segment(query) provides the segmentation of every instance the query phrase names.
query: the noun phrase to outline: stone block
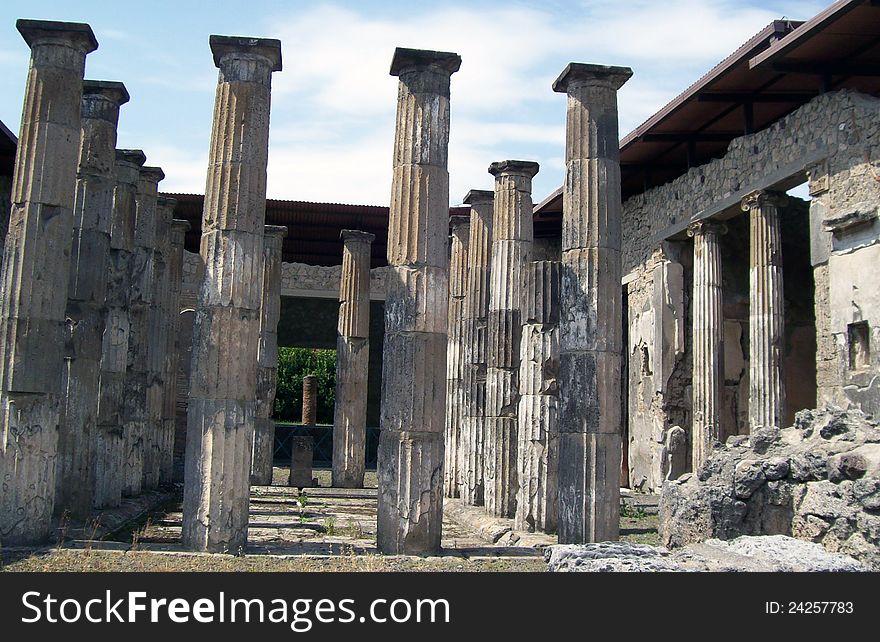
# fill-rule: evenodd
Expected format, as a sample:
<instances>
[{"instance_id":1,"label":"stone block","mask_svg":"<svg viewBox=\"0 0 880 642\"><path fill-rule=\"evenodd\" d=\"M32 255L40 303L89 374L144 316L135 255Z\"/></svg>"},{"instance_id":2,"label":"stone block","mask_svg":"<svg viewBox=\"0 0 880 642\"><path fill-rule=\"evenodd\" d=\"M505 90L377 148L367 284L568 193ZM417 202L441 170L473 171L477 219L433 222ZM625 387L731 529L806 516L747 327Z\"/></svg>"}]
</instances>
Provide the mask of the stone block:
<instances>
[{"instance_id":1,"label":"stone block","mask_svg":"<svg viewBox=\"0 0 880 642\"><path fill-rule=\"evenodd\" d=\"M386 283L385 328L386 333L403 332L446 333L447 329L448 278L445 268L426 266L415 267L389 267Z\"/></svg>"},{"instance_id":2,"label":"stone block","mask_svg":"<svg viewBox=\"0 0 880 642\"><path fill-rule=\"evenodd\" d=\"M383 349L383 383L381 407L381 426L383 430L443 433L445 423L446 367L446 334L408 333L386 333Z\"/></svg>"},{"instance_id":3,"label":"stone block","mask_svg":"<svg viewBox=\"0 0 880 642\"><path fill-rule=\"evenodd\" d=\"M608 353L563 353L560 357L560 433L596 433L619 434L621 427L620 372L622 359L619 355Z\"/></svg>"},{"instance_id":4,"label":"stone block","mask_svg":"<svg viewBox=\"0 0 880 642\"><path fill-rule=\"evenodd\" d=\"M291 463L289 481L289 486L304 488L314 486L312 465L313 461L314 441L313 437L309 436L295 436L291 438Z\"/></svg>"}]
</instances>

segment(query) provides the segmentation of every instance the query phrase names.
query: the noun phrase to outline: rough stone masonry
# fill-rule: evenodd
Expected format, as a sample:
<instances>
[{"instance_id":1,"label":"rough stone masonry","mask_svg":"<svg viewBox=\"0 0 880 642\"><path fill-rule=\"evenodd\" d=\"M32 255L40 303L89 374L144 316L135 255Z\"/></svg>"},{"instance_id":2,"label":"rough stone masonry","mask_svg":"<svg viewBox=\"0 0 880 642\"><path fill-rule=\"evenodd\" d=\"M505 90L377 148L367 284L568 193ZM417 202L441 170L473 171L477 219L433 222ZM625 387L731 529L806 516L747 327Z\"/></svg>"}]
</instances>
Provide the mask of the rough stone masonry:
<instances>
[{"instance_id":1,"label":"rough stone masonry","mask_svg":"<svg viewBox=\"0 0 880 642\"><path fill-rule=\"evenodd\" d=\"M273 39L211 36L210 46L219 71L202 227L201 255L206 267L195 320L188 420L183 513L183 542L189 549L241 552L247 544L248 513L254 427L262 277L271 74L281 69L281 42Z\"/></svg>"},{"instance_id":2,"label":"rough stone masonry","mask_svg":"<svg viewBox=\"0 0 880 642\"><path fill-rule=\"evenodd\" d=\"M389 71L399 82L387 253L389 267L386 298L378 473L377 546L385 554L427 554L439 551L442 525L447 325L448 206L449 192L447 162L450 115L450 76L460 68L461 60L458 54L397 48Z\"/></svg>"}]
</instances>

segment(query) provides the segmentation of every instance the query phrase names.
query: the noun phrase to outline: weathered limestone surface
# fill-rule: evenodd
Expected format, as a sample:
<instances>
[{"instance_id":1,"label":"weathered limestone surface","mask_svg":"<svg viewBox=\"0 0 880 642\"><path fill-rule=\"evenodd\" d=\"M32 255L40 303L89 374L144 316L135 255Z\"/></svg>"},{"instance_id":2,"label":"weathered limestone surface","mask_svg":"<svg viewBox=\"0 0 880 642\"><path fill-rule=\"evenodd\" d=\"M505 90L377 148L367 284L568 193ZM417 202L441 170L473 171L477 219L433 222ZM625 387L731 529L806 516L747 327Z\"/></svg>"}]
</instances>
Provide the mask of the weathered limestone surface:
<instances>
[{"instance_id":1,"label":"weathered limestone surface","mask_svg":"<svg viewBox=\"0 0 880 642\"><path fill-rule=\"evenodd\" d=\"M714 451L699 470L664 485L660 503L660 539L665 546L675 548L712 538L728 540L744 535L787 535L821 544L829 551L850 555L875 569L880 569L880 430L877 421L859 410L829 407L817 410L805 410L798 412L793 426L779 430L769 427L751 435L729 437L725 446Z\"/></svg>"},{"instance_id":2,"label":"weathered limestone surface","mask_svg":"<svg viewBox=\"0 0 880 642\"><path fill-rule=\"evenodd\" d=\"M482 505L484 501L484 439L487 360L487 331L488 327L494 191L470 190L462 202L471 206L466 278L466 292L464 300L463 351L465 388L460 447L462 451L460 496L467 505Z\"/></svg>"},{"instance_id":3,"label":"weathered limestone surface","mask_svg":"<svg viewBox=\"0 0 880 642\"><path fill-rule=\"evenodd\" d=\"M115 149L120 106L130 99L123 83L84 80L81 108L81 140L73 219L73 235L66 315L65 354L66 364L62 386L65 396L59 431L55 508L57 515L68 514L77 520L85 517L92 509L95 486L95 452L102 338L106 319L105 296L110 255L110 240L115 182Z\"/></svg>"},{"instance_id":4,"label":"weathered limestone surface","mask_svg":"<svg viewBox=\"0 0 880 642\"><path fill-rule=\"evenodd\" d=\"M540 169L536 162L507 160L490 164L489 171L495 178L491 272L487 329L487 362L484 440L484 500L487 512L499 517L513 517L516 511L518 457L517 419L519 400L519 379L523 270L524 264L530 260L533 238L531 186L533 177Z\"/></svg>"},{"instance_id":5,"label":"weathered limestone surface","mask_svg":"<svg viewBox=\"0 0 880 642\"><path fill-rule=\"evenodd\" d=\"M369 322L371 245L375 238L374 234L344 229L341 234L344 244L339 299L340 303L337 336L337 351L332 473L333 487L362 488L365 470L367 387L369 364Z\"/></svg>"},{"instance_id":6,"label":"weathered limestone surface","mask_svg":"<svg viewBox=\"0 0 880 642\"><path fill-rule=\"evenodd\" d=\"M94 504L96 508L116 507L120 505L126 474L126 458L124 428L125 381L128 362L130 331L129 299L131 290L137 185L145 157L141 150L117 150L115 165L116 181L110 242L110 260L105 298L107 314L101 349L101 355L95 464L96 476Z\"/></svg>"},{"instance_id":7,"label":"weathered limestone surface","mask_svg":"<svg viewBox=\"0 0 880 642\"><path fill-rule=\"evenodd\" d=\"M523 274L522 334L520 348L518 432L518 490L515 519L516 530L552 532L556 530L558 446L559 295L560 277L558 262L540 261L525 264Z\"/></svg>"},{"instance_id":8,"label":"weathered limestone surface","mask_svg":"<svg viewBox=\"0 0 880 642\"><path fill-rule=\"evenodd\" d=\"M448 208L449 195L447 161L449 130L450 75L461 67L458 54L397 48L389 72L399 78L399 84L387 255L390 268L387 282L378 475L377 547L385 554L427 554L439 551L442 525L447 320Z\"/></svg>"},{"instance_id":9,"label":"weathered limestone surface","mask_svg":"<svg viewBox=\"0 0 880 642\"><path fill-rule=\"evenodd\" d=\"M785 403L782 373L782 357L784 350L784 310L780 207L785 204L787 197L783 194L761 191L748 195L742 202L742 209L750 214L750 254L749 371L749 420L751 433L766 427L782 428L785 416Z\"/></svg>"},{"instance_id":10,"label":"weathered limestone surface","mask_svg":"<svg viewBox=\"0 0 880 642\"><path fill-rule=\"evenodd\" d=\"M209 41L219 73L202 227L201 254L206 266L196 314L188 420L183 517L183 541L187 547L198 550L239 552L247 543L248 507L254 426L261 295L271 74L281 69L281 45L279 40L212 36Z\"/></svg>"},{"instance_id":11,"label":"weathered limestone surface","mask_svg":"<svg viewBox=\"0 0 880 642\"><path fill-rule=\"evenodd\" d=\"M553 85L553 90L568 94L566 160L563 209L560 341L559 543L583 543L618 539L619 526L619 487L621 452L621 416L620 379L622 352L621 271L621 210L617 104L617 91L632 75L630 68L570 63Z\"/></svg>"},{"instance_id":12,"label":"weathered limestone surface","mask_svg":"<svg viewBox=\"0 0 880 642\"><path fill-rule=\"evenodd\" d=\"M462 480L463 457L462 442L462 427L464 411L467 405L466 397L465 338L464 301L467 289L467 263L470 232L470 216L453 216L450 220L451 233L450 248L448 319L446 414L444 486L446 497L459 497Z\"/></svg>"},{"instance_id":13,"label":"weathered limestone surface","mask_svg":"<svg viewBox=\"0 0 880 642\"><path fill-rule=\"evenodd\" d=\"M15 24L31 50L12 189L12 205L3 258L0 310L0 488L0 543L6 546L39 542L48 538L54 504L58 429L61 410L65 312L67 304L77 165L80 151L82 82L86 55L98 47L90 26L84 24L20 20Z\"/></svg>"},{"instance_id":14,"label":"weathered limestone surface","mask_svg":"<svg viewBox=\"0 0 880 642\"><path fill-rule=\"evenodd\" d=\"M317 422L317 379L316 375L307 375L303 377L302 398L301 424L305 426L314 426Z\"/></svg>"},{"instance_id":15,"label":"weathered limestone surface","mask_svg":"<svg viewBox=\"0 0 880 642\"><path fill-rule=\"evenodd\" d=\"M289 486L300 487L300 488L313 486L312 468L314 444L314 440L312 436L293 436L290 441L291 447L291 463L289 477Z\"/></svg>"},{"instance_id":16,"label":"weathered limestone surface","mask_svg":"<svg viewBox=\"0 0 880 642\"><path fill-rule=\"evenodd\" d=\"M692 331L693 353L693 395L692 470L696 470L710 454L715 444L721 440L721 423L722 387L724 383L723 349L724 327L722 289L720 236L725 232L724 226L710 221L702 221L692 224L687 230L694 240L694 261Z\"/></svg>"},{"instance_id":17,"label":"weathered limestone surface","mask_svg":"<svg viewBox=\"0 0 880 642\"><path fill-rule=\"evenodd\" d=\"M137 184L136 208L130 269L129 295L128 299L130 326L128 346L128 361L125 376L123 402L124 472L123 496L137 496L144 489L155 489L158 485L159 462L157 426L150 411L150 403L156 370L154 354L158 346L154 334L158 303L156 271L157 206L158 184L165 176L159 167L142 166Z\"/></svg>"},{"instance_id":18,"label":"weathered limestone surface","mask_svg":"<svg viewBox=\"0 0 880 642\"><path fill-rule=\"evenodd\" d=\"M188 221L174 218L171 222L168 263L168 273L169 291L168 296L166 349L163 379L165 383L163 394L162 421L162 453L160 471L160 480L165 481L175 481L175 463L176 423L178 390L178 378L181 367L182 354L187 348L182 344L181 327L181 283L183 272L184 247L186 233L191 227Z\"/></svg>"},{"instance_id":19,"label":"weathered limestone surface","mask_svg":"<svg viewBox=\"0 0 880 642\"><path fill-rule=\"evenodd\" d=\"M260 485L268 485L272 484L273 462L275 442L275 422L271 419L276 391L278 358L277 327L280 316L280 297L282 252L283 240L287 233L287 227L266 225L264 229L263 270L259 347L257 357L257 397L253 453L251 476L251 484Z\"/></svg>"}]
</instances>

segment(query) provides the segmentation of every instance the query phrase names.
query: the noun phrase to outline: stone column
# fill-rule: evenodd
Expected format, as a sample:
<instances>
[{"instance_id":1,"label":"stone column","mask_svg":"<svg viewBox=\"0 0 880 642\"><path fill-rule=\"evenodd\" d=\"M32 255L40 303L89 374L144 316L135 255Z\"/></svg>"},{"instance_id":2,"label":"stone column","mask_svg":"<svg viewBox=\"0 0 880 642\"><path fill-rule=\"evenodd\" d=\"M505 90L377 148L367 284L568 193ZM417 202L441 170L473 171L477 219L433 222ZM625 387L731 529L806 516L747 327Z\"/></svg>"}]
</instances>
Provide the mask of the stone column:
<instances>
[{"instance_id":1,"label":"stone column","mask_svg":"<svg viewBox=\"0 0 880 642\"><path fill-rule=\"evenodd\" d=\"M559 500L558 529L559 543L581 543L617 540L619 531L619 487L621 460L621 373L622 351L621 210L617 99L617 91L633 73L629 68L570 63L554 83L554 91L567 93L566 166L563 201L561 286L560 297L560 387Z\"/></svg>"},{"instance_id":2,"label":"stone column","mask_svg":"<svg viewBox=\"0 0 880 642\"><path fill-rule=\"evenodd\" d=\"M723 324L722 275L720 237L727 231L724 225L707 220L694 223L688 227L688 233L694 240L693 296L692 311L693 386L692 471L696 472L711 453L715 443L721 440L721 412L723 401L724 370L723 363Z\"/></svg>"},{"instance_id":3,"label":"stone column","mask_svg":"<svg viewBox=\"0 0 880 642\"><path fill-rule=\"evenodd\" d=\"M195 321L188 421L183 522L183 543L191 549L240 552L246 545L255 411L257 364L261 305L271 74L281 69L281 42L273 39L210 36L210 45L219 71L202 228L201 253L206 268Z\"/></svg>"},{"instance_id":4,"label":"stone column","mask_svg":"<svg viewBox=\"0 0 880 642\"><path fill-rule=\"evenodd\" d=\"M55 496L55 474L62 395L65 314L68 292L73 216L81 124L81 90L86 55L98 47L90 26L84 24L20 20L15 25L32 51L13 178L10 219L3 259L0 304L0 467L0 544L7 546L40 542L48 538Z\"/></svg>"},{"instance_id":5,"label":"stone column","mask_svg":"<svg viewBox=\"0 0 880 642\"><path fill-rule=\"evenodd\" d=\"M487 345L487 330L489 310L490 276L494 191L470 190L462 202L471 206L466 282L467 291L464 302L465 325L464 354L466 374L465 413L462 426L462 477L461 496L463 501L470 505L482 505L484 501L484 439Z\"/></svg>"},{"instance_id":6,"label":"stone column","mask_svg":"<svg viewBox=\"0 0 880 642\"><path fill-rule=\"evenodd\" d=\"M375 238L374 234L344 229L341 234L344 241L336 354L336 379L333 445L332 483L333 487L362 488L365 470L367 391L369 364L370 284L371 245Z\"/></svg>"},{"instance_id":7,"label":"stone column","mask_svg":"<svg viewBox=\"0 0 880 642\"><path fill-rule=\"evenodd\" d=\"M81 108L81 141L73 219L70 280L68 286L65 368L62 388L66 393L59 431L55 510L58 515L66 513L79 521L92 510L95 484L95 443L102 340L106 318L105 296L109 264L111 224L113 211L115 148L120 106L130 99L123 83L84 80Z\"/></svg>"},{"instance_id":8,"label":"stone column","mask_svg":"<svg viewBox=\"0 0 880 642\"><path fill-rule=\"evenodd\" d=\"M518 431L518 472L519 488L514 526L519 530L552 532L556 530L557 498L558 439L559 304L560 264L555 261L539 261L525 264L523 278L522 333L520 348Z\"/></svg>"},{"instance_id":9,"label":"stone column","mask_svg":"<svg viewBox=\"0 0 880 642\"><path fill-rule=\"evenodd\" d=\"M305 426L314 426L317 422L317 376L312 374L303 377L302 400L301 425Z\"/></svg>"},{"instance_id":10,"label":"stone column","mask_svg":"<svg viewBox=\"0 0 880 642\"><path fill-rule=\"evenodd\" d=\"M447 162L451 74L458 70L462 61L458 54L397 48L389 71L399 82L387 253L389 268L386 297L381 406L381 428L378 458L378 501L377 546L385 554L429 554L440 550L442 523L448 282L447 278L449 198Z\"/></svg>"},{"instance_id":11,"label":"stone column","mask_svg":"<svg viewBox=\"0 0 880 642\"><path fill-rule=\"evenodd\" d=\"M785 404L782 365L784 345L784 312L782 250L780 231L781 225L780 208L786 204L788 198L783 194L761 190L743 198L742 209L750 214L750 305L749 332L750 338L749 369L749 386L750 390L749 409L750 430L752 434L762 428L781 428L785 417Z\"/></svg>"},{"instance_id":12,"label":"stone column","mask_svg":"<svg viewBox=\"0 0 880 642\"><path fill-rule=\"evenodd\" d=\"M451 232L450 243L449 291L448 315L447 372L445 454L444 484L446 497L459 497L462 481L463 455L461 435L464 411L466 406L465 387L465 337L464 300L467 289L467 262L470 231L470 216L451 216L450 221Z\"/></svg>"},{"instance_id":13,"label":"stone column","mask_svg":"<svg viewBox=\"0 0 880 642\"><path fill-rule=\"evenodd\" d=\"M522 289L522 272L524 264L530 260L533 241L531 182L539 167L536 162L507 160L490 164L489 172L495 176L495 187L489 307L487 330L487 372L484 447L485 506L488 513L501 517L514 517L518 490L517 469L518 419Z\"/></svg>"},{"instance_id":14,"label":"stone column","mask_svg":"<svg viewBox=\"0 0 880 642\"><path fill-rule=\"evenodd\" d=\"M125 482L126 468L124 426L126 379L130 330L129 302L134 242L137 185L145 156L141 150L117 150L115 165L116 180L110 241L110 258L105 302L107 313L101 351L95 467L96 480L94 504L96 508L119 507Z\"/></svg>"},{"instance_id":15,"label":"stone column","mask_svg":"<svg viewBox=\"0 0 880 642\"><path fill-rule=\"evenodd\" d=\"M144 490L158 487L158 458L157 437L148 407L149 392L155 372L153 353L157 347L153 334L156 311L155 257L158 184L165 176L159 167L142 166L137 184L136 208L131 259L131 277L128 303L130 327L128 346L128 361L125 378L123 405L124 464L125 476L123 496L137 496Z\"/></svg>"},{"instance_id":16,"label":"stone column","mask_svg":"<svg viewBox=\"0 0 880 642\"><path fill-rule=\"evenodd\" d=\"M160 481L165 482L174 481L174 448L176 428L177 387L177 379L180 366L182 346L179 338L181 308L180 301L183 258L186 233L191 227L187 220L172 219L170 228L169 251L167 262L168 278L168 288L166 317L167 325L165 359L163 371L164 387L162 405L162 446L160 466ZM173 212L175 206L174 199L166 198L166 202Z\"/></svg>"},{"instance_id":17,"label":"stone column","mask_svg":"<svg viewBox=\"0 0 880 642\"><path fill-rule=\"evenodd\" d=\"M254 444L251 477L251 485L272 485L273 463L275 443L275 421L271 419L276 392L278 359L277 328L280 317L281 272L283 240L288 230L283 226L265 225L264 230L263 263L263 277L261 293L260 337L257 358L257 387Z\"/></svg>"}]
</instances>

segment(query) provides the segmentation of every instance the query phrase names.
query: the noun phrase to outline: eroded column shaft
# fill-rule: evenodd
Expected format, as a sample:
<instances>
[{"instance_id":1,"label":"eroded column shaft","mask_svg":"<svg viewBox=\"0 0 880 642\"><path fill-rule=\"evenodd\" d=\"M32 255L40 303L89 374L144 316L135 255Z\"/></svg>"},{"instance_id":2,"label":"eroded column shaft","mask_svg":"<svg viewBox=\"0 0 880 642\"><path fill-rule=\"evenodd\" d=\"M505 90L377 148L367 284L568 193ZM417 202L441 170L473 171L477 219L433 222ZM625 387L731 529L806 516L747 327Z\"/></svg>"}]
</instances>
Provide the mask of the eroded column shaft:
<instances>
[{"instance_id":1,"label":"eroded column shaft","mask_svg":"<svg viewBox=\"0 0 880 642\"><path fill-rule=\"evenodd\" d=\"M332 481L333 487L362 488L365 470L366 425L369 364L370 284L371 246L374 234L344 229L341 234L344 242L337 338L335 407L334 411Z\"/></svg>"},{"instance_id":2,"label":"eroded column shaft","mask_svg":"<svg viewBox=\"0 0 880 642\"><path fill-rule=\"evenodd\" d=\"M489 170L495 177L491 278L487 332L487 374L485 410L484 457L484 498L486 510L495 516L514 517L518 490L517 471L520 344L522 328L522 272L524 264L531 259L533 236L531 187L532 177L538 172L538 164L530 161L502 161L491 165Z\"/></svg>"},{"instance_id":3,"label":"eroded column shaft","mask_svg":"<svg viewBox=\"0 0 880 642\"><path fill-rule=\"evenodd\" d=\"M272 482L275 439L275 421L271 419L276 392L278 357L277 328L280 316L281 271L283 242L284 237L287 233L287 227L266 225L264 229L263 270L259 347L257 357L257 387L254 440L251 479L251 483L257 485L270 485Z\"/></svg>"},{"instance_id":4,"label":"eroded column shaft","mask_svg":"<svg viewBox=\"0 0 880 642\"><path fill-rule=\"evenodd\" d=\"M110 240L115 182L115 147L120 106L128 101L128 95L122 83L84 81L81 108L81 144L74 210L70 277L68 289L64 383L65 399L59 431L55 510L58 515L68 514L75 519L83 519L92 510L95 488L95 451L102 342L106 318L105 296L109 264Z\"/></svg>"},{"instance_id":5,"label":"eroded column shaft","mask_svg":"<svg viewBox=\"0 0 880 642\"><path fill-rule=\"evenodd\" d=\"M464 336L463 340L465 367L465 404L461 435L462 463L461 486L460 494L463 501L470 505L482 505L484 501L484 438L487 359L487 332L489 311L490 277L494 191L470 190L463 202L471 206L466 282L467 291L464 301Z\"/></svg>"},{"instance_id":6,"label":"eroded column shaft","mask_svg":"<svg viewBox=\"0 0 880 642\"><path fill-rule=\"evenodd\" d=\"M131 326L129 304L132 276L137 185L145 156L141 150L117 150L115 166L116 185L114 191L110 243L110 259L105 297L106 313L105 331L102 338L96 443L95 448L95 493L94 504L96 508L119 507L126 478L126 457L124 429L125 401L126 388L125 383L128 362L130 331Z\"/></svg>"},{"instance_id":7,"label":"eroded column shaft","mask_svg":"<svg viewBox=\"0 0 880 642\"><path fill-rule=\"evenodd\" d=\"M518 418L518 477L519 487L515 520L517 530L553 532L556 527L557 499L558 439L559 301L560 274L558 262L552 261L529 262L524 266L522 319L523 323L520 350L520 394Z\"/></svg>"},{"instance_id":8,"label":"eroded column shaft","mask_svg":"<svg viewBox=\"0 0 880 642\"><path fill-rule=\"evenodd\" d=\"M568 93L566 133L566 176L563 193L562 253L560 304L560 409L558 533L560 543L579 543L617 540L619 531L619 488L621 457L621 366L622 358L621 207L617 101L617 91L633 73L627 68L571 63L553 85L554 91Z\"/></svg>"},{"instance_id":9,"label":"eroded column shaft","mask_svg":"<svg viewBox=\"0 0 880 642\"><path fill-rule=\"evenodd\" d=\"M463 418L466 407L466 359L464 301L467 290L468 250L470 234L470 216L453 216L450 220L451 231L450 248L448 318L446 411L444 485L446 497L458 497L460 493L463 464L462 433Z\"/></svg>"},{"instance_id":10,"label":"eroded column shaft","mask_svg":"<svg viewBox=\"0 0 880 642\"><path fill-rule=\"evenodd\" d=\"M48 538L54 503L58 430L63 393L64 329L68 290L73 217L81 125L80 106L85 56L98 46L90 27L84 24L19 20L16 26L31 49L31 53L12 188L10 220L3 258L0 304L0 468L0 544L7 546L40 542Z\"/></svg>"},{"instance_id":11,"label":"eroded column shaft","mask_svg":"<svg viewBox=\"0 0 880 642\"><path fill-rule=\"evenodd\" d=\"M446 372L448 211L449 193L447 164L450 78L462 62L457 54L404 49L396 49L390 72L399 79L387 255L389 267L386 297L378 477L377 546L385 554L425 554L440 550L442 521Z\"/></svg>"},{"instance_id":12,"label":"eroded column shaft","mask_svg":"<svg viewBox=\"0 0 880 642\"><path fill-rule=\"evenodd\" d=\"M715 443L721 440L720 428L724 369L723 364L723 322L722 277L720 237L724 232L724 226L710 221L703 221L690 225L687 232L694 238L693 317L692 338L693 362L693 404L692 471L696 471L711 453Z\"/></svg>"},{"instance_id":13,"label":"eroded column shaft","mask_svg":"<svg viewBox=\"0 0 880 642\"><path fill-rule=\"evenodd\" d=\"M782 362L784 347L784 319L783 276L780 209L788 201L784 194L760 191L743 198L742 207L750 215L750 243L749 386L749 419L751 433L763 428L782 428L785 417L785 399L782 375Z\"/></svg>"},{"instance_id":14,"label":"eroded column shaft","mask_svg":"<svg viewBox=\"0 0 880 642\"><path fill-rule=\"evenodd\" d=\"M190 397L189 401L183 513L183 541L187 547L198 550L239 552L246 546L254 424L262 281L271 73L281 69L281 48L278 40L211 36L210 45L219 70L202 227L201 250L205 273L195 317Z\"/></svg>"}]
</instances>

